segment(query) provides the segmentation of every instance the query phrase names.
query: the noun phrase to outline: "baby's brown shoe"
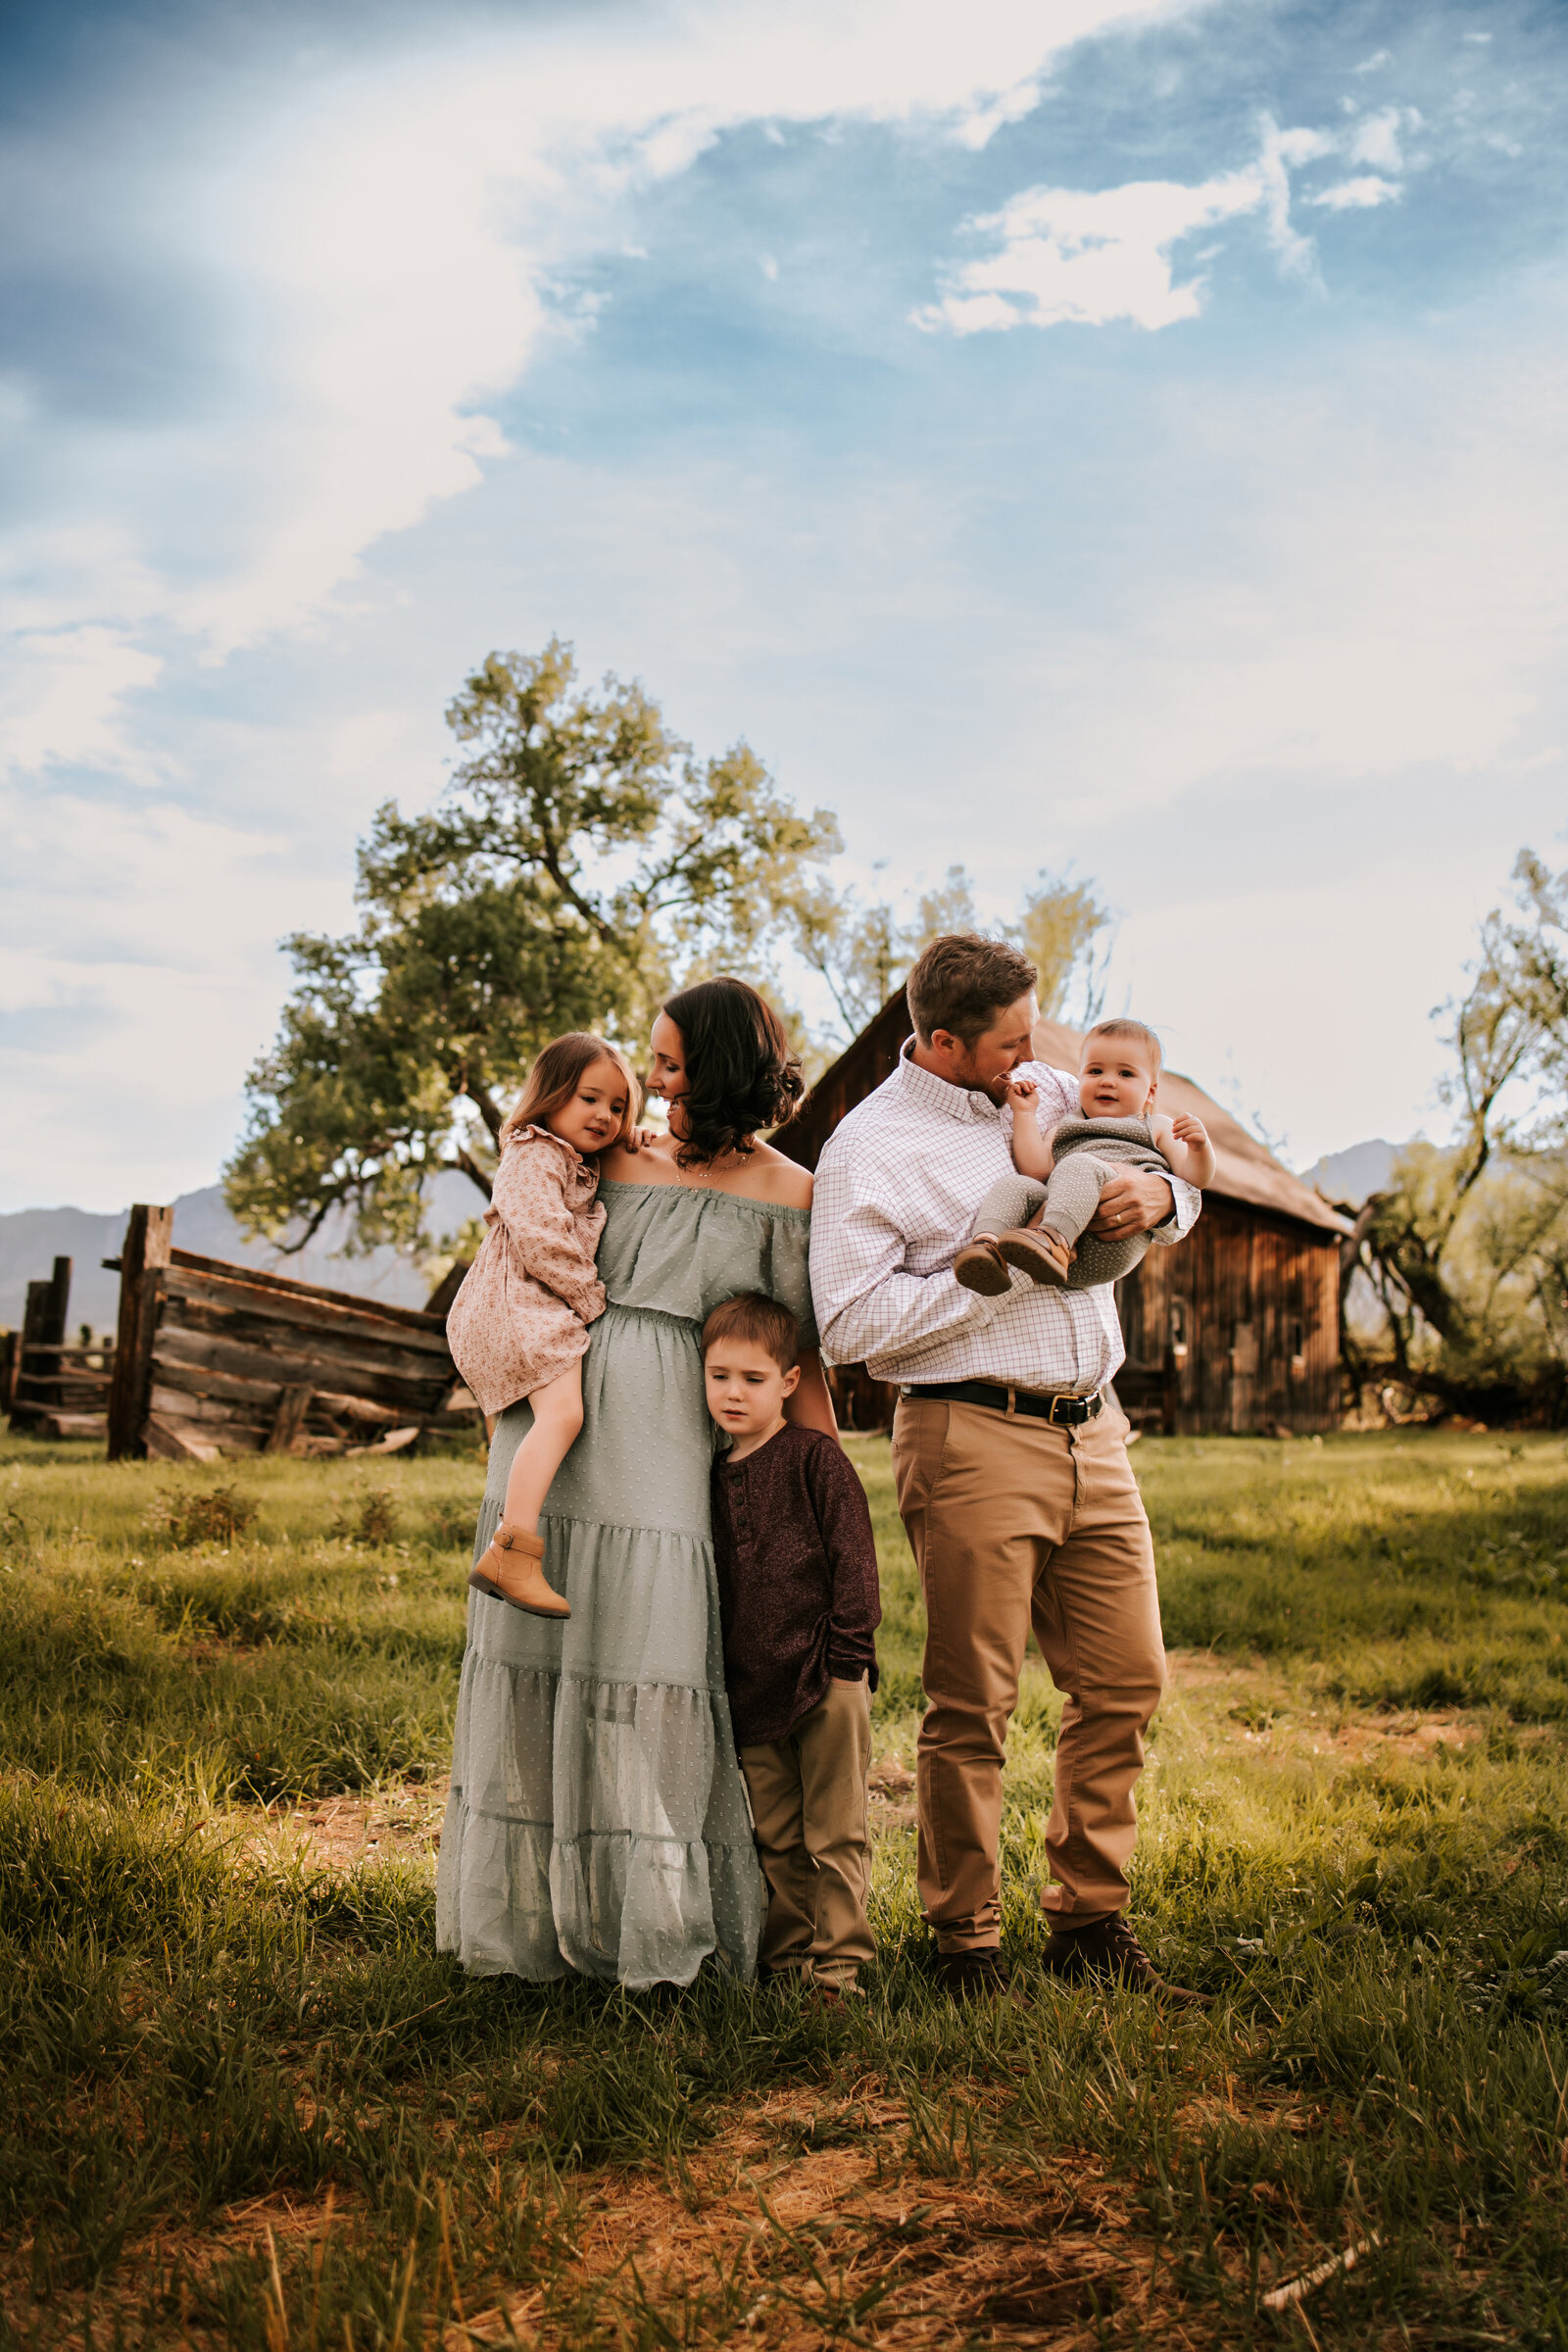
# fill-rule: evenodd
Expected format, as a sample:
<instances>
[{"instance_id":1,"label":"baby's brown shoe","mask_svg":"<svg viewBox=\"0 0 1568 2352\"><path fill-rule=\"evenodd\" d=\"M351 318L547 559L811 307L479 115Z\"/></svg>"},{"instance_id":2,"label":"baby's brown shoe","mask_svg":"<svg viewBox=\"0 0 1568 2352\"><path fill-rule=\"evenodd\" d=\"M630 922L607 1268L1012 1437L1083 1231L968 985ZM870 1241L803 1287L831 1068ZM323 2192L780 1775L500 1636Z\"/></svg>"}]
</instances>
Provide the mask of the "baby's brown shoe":
<instances>
[{"instance_id":1,"label":"baby's brown shoe","mask_svg":"<svg viewBox=\"0 0 1568 2352\"><path fill-rule=\"evenodd\" d=\"M469 1574L468 1587L532 1614L554 1620L570 1617L569 1605L546 1583L541 1566L545 1548L541 1537L501 1523L489 1546Z\"/></svg>"},{"instance_id":2,"label":"baby's brown shoe","mask_svg":"<svg viewBox=\"0 0 1568 2352\"><path fill-rule=\"evenodd\" d=\"M1036 1283L1061 1288L1067 1287L1071 1258L1067 1246L1057 1235L1046 1228L1020 1228L1007 1231L999 1236L996 1245L997 1253L1002 1260L1026 1272Z\"/></svg>"},{"instance_id":3,"label":"baby's brown shoe","mask_svg":"<svg viewBox=\"0 0 1568 2352\"><path fill-rule=\"evenodd\" d=\"M996 1242L981 1236L957 1252L953 1263L954 1275L960 1286L984 1296L1000 1296L1010 1288L1010 1278Z\"/></svg>"}]
</instances>

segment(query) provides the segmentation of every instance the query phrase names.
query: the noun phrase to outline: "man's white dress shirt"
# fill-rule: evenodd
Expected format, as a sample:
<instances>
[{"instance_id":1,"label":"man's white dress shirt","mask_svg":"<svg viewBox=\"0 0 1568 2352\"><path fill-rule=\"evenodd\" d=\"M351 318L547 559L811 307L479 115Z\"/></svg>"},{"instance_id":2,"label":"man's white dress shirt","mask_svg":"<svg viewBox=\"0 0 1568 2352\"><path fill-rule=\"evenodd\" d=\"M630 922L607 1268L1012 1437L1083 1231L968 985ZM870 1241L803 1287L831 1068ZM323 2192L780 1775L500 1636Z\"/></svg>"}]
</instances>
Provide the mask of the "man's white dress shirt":
<instances>
[{"instance_id":1,"label":"man's white dress shirt","mask_svg":"<svg viewBox=\"0 0 1568 2352\"><path fill-rule=\"evenodd\" d=\"M863 1361L870 1376L891 1383L920 1384L982 1380L1043 1393L1094 1394L1111 1380L1125 1353L1111 1287L1056 1291L1013 1270L1009 1292L990 1298L960 1287L951 1269L988 1186L1010 1169L1011 1111L983 1092L962 1089L911 1062L907 1046L896 1071L840 1122L822 1152L814 1183L809 1270L823 1357L831 1364ZM1035 1080L1041 1130L1080 1111L1077 1079L1040 1062L1026 1062L1015 1074ZM1199 1192L1172 1176L1175 1216L1152 1235L1155 1243L1176 1241L1192 1227L1201 1205Z\"/></svg>"}]
</instances>

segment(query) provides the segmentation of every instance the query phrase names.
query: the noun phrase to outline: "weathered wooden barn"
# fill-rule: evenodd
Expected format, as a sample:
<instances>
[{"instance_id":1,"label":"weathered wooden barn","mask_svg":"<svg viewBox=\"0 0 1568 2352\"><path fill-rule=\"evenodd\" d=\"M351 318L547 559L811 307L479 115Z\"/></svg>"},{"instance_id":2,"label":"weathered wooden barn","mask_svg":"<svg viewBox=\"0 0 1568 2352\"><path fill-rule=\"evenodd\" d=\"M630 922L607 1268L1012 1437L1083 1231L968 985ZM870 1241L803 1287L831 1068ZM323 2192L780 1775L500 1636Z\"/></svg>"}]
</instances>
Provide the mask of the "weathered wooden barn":
<instances>
[{"instance_id":1,"label":"weathered wooden barn","mask_svg":"<svg viewBox=\"0 0 1568 2352\"><path fill-rule=\"evenodd\" d=\"M1167 1070L1160 1082L1160 1108L1200 1116L1213 1142L1218 1169L1196 1229L1176 1248L1152 1247L1138 1270L1116 1289L1128 1358L1115 1388L1134 1424L1177 1434L1320 1431L1336 1424L1339 1408L1339 1245L1349 1224L1189 1079ZM811 1169L838 1122L892 1072L911 1027L902 987L813 1088L798 1117L773 1138L777 1148ZM842 1414L855 1428L886 1427L897 1392L851 1366L833 1375ZM1044 1020L1034 1033L1037 1057L1055 1067L1076 1069L1082 1034Z\"/></svg>"}]
</instances>

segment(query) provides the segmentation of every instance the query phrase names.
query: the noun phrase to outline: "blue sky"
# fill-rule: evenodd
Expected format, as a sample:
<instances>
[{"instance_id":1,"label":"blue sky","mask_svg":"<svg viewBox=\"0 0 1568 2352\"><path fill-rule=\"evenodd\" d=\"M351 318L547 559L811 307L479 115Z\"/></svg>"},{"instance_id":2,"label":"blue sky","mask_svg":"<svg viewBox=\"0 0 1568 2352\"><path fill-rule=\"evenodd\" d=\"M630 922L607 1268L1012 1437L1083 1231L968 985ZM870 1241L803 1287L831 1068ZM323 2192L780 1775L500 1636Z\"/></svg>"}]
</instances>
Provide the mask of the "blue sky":
<instances>
[{"instance_id":1,"label":"blue sky","mask_svg":"<svg viewBox=\"0 0 1568 2352\"><path fill-rule=\"evenodd\" d=\"M640 675L704 754L746 734L792 795L840 813L846 881L912 895L961 858L999 920L1042 866L1095 880L1118 919L1109 993L1160 1026L1171 1057L1305 1161L1371 1133L1442 1132L1434 1005L1452 992L1520 844L1562 855L1568 612L1564 219L1568 15L1559 5L1120 5L1120 1L451 7L62 5L6 19L1 406L8 433L0 974L0 1208L67 1200L102 1209L210 1182L237 1133L243 1072L274 1029L286 930L349 922L353 845L380 798L427 802L445 772L444 701L487 649L572 638L585 668Z\"/></svg>"}]
</instances>

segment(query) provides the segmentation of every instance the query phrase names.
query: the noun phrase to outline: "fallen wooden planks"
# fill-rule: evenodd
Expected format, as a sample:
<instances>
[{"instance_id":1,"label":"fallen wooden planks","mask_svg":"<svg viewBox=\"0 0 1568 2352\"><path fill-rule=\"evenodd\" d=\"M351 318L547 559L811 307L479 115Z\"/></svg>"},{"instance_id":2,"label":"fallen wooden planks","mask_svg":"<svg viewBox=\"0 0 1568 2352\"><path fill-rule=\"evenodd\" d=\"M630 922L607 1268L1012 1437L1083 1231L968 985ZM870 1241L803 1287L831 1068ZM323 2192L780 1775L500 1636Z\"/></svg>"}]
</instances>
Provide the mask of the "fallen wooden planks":
<instances>
[{"instance_id":1,"label":"fallen wooden planks","mask_svg":"<svg viewBox=\"0 0 1568 2352\"><path fill-rule=\"evenodd\" d=\"M395 1307L173 1250L164 1211L142 1206L131 1218L121 1266L122 1341L128 1350L120 1387L121 1412L111 1419L111 1450L145 1451L159 1458L203 1460L261 1451L305 1454L400 1450L431 1428L463 1428L478 1421L470 1399L458 1384L440 1313Z\"/></svg>"}]
</instances>

